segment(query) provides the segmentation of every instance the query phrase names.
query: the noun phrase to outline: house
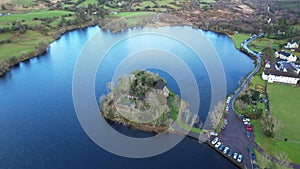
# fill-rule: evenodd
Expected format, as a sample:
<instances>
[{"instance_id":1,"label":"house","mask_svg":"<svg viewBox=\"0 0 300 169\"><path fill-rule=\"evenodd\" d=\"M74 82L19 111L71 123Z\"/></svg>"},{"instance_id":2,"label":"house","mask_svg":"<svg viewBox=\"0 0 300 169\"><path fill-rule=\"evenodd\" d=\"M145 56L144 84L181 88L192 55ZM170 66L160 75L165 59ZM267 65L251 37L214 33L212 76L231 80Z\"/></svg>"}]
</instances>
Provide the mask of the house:
<instances>
[{"instance_id":1,"label":"house","mask_svg":"<svg viewBox=\"0 0 300 169\"><path fill-rule=\"evenodd\" d=\"M286 48L291 49L291 51L295 51L295 49L296 49L300 46L293 40L290 41L290 43L289 41L285 47Z\"/></svg>"},{"instance_id":2,"label":"house","mask_svg":"<svg viewBox=\"0 0 300 169\"><path fill-rule=\"evenodd\" d=\"M290 53L286 52L282 50L283 51L279 51L275 52L275 57L280 59L283 60L294 62L297 60L297 56L293 55Z\"/></svg>"},{"instance_id":3,"label":"house","mask_svg":"<svg viewBox=\"0 0 300 169\"><path fill-rule=\"evenodd\" d=\"M169 97L169 90L168 89L161 80L158 80L155 85L155 88L158 89L163 90L163 93L165 97Z\"/></svg>"},{"instance_id":4,"label":"house","mask_svg":"<svg viewBox=\"0 0 300 169\"><path fill-rule=\"evenodd\" d=\"M283 83L292 84L297 85L295 84L300 84L300 80L299 75L293 72L286 72L275 70L265 70L262 74L262 79L268 81L270 83L276 82Z\"/></svg>"},{"instance_id":5,"label":"house","mask_svg":"<svg viewBox=\"0 0 300 169\"><path fill-rule=\"evenodd\" d=\"M266 68L262 75L262 79L267 81L270 83L277 82L281 83L294 84L300 84L300 77L299 79L300 71L300 66L295 64L296 63L285 61L279 61L273 64L267 63L269 64L268 68Z\"/></svg>"}]
</instances>

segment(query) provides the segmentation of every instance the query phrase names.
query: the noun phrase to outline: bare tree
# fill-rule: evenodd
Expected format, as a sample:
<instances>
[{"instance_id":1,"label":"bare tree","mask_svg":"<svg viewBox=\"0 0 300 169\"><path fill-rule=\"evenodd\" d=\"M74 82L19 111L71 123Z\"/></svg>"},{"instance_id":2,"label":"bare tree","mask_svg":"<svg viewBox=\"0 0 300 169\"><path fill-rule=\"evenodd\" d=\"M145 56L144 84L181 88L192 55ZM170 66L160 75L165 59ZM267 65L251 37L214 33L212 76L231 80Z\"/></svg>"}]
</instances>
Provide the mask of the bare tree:
<instances>
[{"instance_id":1,"label":"bare tree","mask_svg":"<svg viewBox=\"0 0 300 169\"><path fill-rule=\"evenodd\" d=\"M194 114L191 119L190 126L190 127L194 127L192 126L197 122L198 118L198 115L196 114Z\"/></svg>"},{"instance_id":2,"label":"bare tree","mask_svg":"<svg viewBox=\"0 0 300 169\"><path fill-rule=\"evenodd\" d=\"M221 101L219 102L214 106L213 110L209 112L208 116L210 124L210 128L214 130L215 130L219 123L222 117L225 104L224 105L224 101Z\"/></svg>"},{"instance_id":3,"label":"bare tree","mask_svg":"<svg viewBox=\"0 0 300 169\"><path fill-rule=\"evenodd\" d=\"M264 169L268 169L266 168L270 165L269 164L268 156L262 156L262 159L261 157L259 168Z\"/></svg>"},{"instance_id":4,"label":"bare tree","mask_svg":"<svg viewBox=\"0 0 300 169\"><path fill-rule=\"evenodd\" d=\"M279 164L283 166L287 166L289 161L288 156L285 152L279 152L277 156L275 157L279 160ZM279 168L281 167L280 165Z\"/></svg>"},{"instance_id":5,"label":"bare tree","mask_svg":"<svg viewBox=\"0 0 300 169\"><path fill-rule=\"evenodd\" d=\"M270 116L266 117L262 122L263 122L263 126L264 128L263 129L266 135L266 136L270 137L274 137L277 134L278 130L282 127L282 123L276 119L276 118L272 116Z\"/></svg>"},{"instance_id":6,"label":"bare tree","mask_svg":"<svg viewBox=\"0 0 300 169\"><path fill-rule=\"evenodd\" d=\"M243 101L244 100L239 99L237 99L235 103L237 104L235 105L239 108L237 109L244 110L249 106Z\"/></svg>"},{"instance_id":7,"label":"bare tree","mask_svg":"<svg viewBox=\"0 0 300 169\"><path fill-rule=\"evenodd\" d=\"M188 124L191 116L191 112L189 110L185 110L184 115L184 120L186 124Z\"/></svg>"}]
</instances>

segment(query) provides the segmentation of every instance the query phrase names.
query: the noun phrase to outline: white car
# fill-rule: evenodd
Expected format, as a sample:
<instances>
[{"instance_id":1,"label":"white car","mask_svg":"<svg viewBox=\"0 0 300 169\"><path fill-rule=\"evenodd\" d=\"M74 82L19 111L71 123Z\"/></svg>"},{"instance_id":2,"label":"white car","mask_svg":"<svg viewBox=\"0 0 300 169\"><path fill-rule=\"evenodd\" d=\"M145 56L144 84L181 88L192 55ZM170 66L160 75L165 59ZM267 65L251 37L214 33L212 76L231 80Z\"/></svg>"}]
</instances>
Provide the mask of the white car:
<instances>
[{"instance_id":1,"label":"white car","mask_svg":"<svg viewBox=\"0 0 300 169\"><path fill-rule=\"evenodd\" d=\"M212 143L213 145L217 143L219 140L217 136L216 138L215 138L211 141L211 145Z\"/></svg>"},{"instance_id":2,"label":"white car","mask_svg":"<svg viewBox=\"0 0 300 169\"><path fill-rule=\"evenodd\" d=\"M225 147L223 151L224 155L225 153L226 155L229 150L229 147Z\"/></svg>"},{"instance_id":3,"label":"white car","mask_svg":"<svg viewBox=\"0 0 300 169\"><path fill-rule=\"evenodd\" d=\"M251 125L251 123L249 122L243 122L244 125Z\"/></svg>"},{"instance_id":4,"label":"white car","mask_svg":"<svg viewBox=\"0 0 300 169\"><path fill-rule=\"evenodd\" d=\"M233 155L233 159L237 159L238 153L234 153Z\"/></svg>"},{"instance_id":5,"label":"white car","mask_svg":"<svg viewBox=\"0 0 300 169\"><path fill-rule=\"evenodd\" d=\"M250 119L248 118L243 118L243 122L250 122Z\"/></svg>"},{"instance_id":6,"label":"white car","mask_svg":"<svg viewBox=\"0 0 300 169\"><path fill-rule=\"evenodd\" d=\"M242 161L242 155L240 153L237 158L237 162L241 163L240 162Z\"/></svg>"},{"instance_id":7,"label":"white car","mask_svg":"<svg viewBox=\"0 0 300 169\"><path fill-rule=\"evenodd\" d=\"M218 133L214 132L210 132L210 134L209 132L210 136L218 136Z\"/></svg>"},{"instance_id":8,"label":"white car","mask_svg":"<svg viewBox=\"0 0 300 169\"><path fill-rule=\"evenodd\" d=\"M224 119L224 124L227 125L228 123L227 119Z\"/></svg>"},{"instance_id":9,"label":"white car","mask_svg":"<svg viewBox=\"0 0 300 169\"><path fill-rule=\"evenodd\" d=\"M216 149L217 148L222 144L219 140L219 142L215 144Z\"/></svg>"}]
</instances>

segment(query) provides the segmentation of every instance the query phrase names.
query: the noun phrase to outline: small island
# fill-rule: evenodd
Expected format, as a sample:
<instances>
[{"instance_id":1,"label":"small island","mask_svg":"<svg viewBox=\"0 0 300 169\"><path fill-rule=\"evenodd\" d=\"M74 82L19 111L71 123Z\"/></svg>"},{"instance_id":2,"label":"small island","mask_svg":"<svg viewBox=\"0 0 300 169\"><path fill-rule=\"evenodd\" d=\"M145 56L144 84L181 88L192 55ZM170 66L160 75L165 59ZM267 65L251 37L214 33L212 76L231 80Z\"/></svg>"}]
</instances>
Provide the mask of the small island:
<instances>
[{"instance_id":1,"label":"small island","mask_svg":"<svg viewBox=\"0 0 300 169\"><path fill-rule=\"evenodd\" d=\"M110 93L100 98L101 114L105 119L111 122L121 123L143 131L150 132L161 133L168 130L173 121L176 120L180 110L187 110L188 104L184 102L166 87L166 80L149 71L141 70L137 70L129 74L118 78L116 86L111 81L108 85L110 89Z\"/></svg>"}]
</instances>

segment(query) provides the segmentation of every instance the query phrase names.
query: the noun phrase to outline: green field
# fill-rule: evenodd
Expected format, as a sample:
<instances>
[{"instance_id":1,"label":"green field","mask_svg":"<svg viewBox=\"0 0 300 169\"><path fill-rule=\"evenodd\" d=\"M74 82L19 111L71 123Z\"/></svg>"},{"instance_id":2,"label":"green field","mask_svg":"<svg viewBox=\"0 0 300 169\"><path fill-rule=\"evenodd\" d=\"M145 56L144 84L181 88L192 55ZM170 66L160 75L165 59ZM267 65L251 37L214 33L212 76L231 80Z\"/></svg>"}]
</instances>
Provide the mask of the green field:
<instances>
[{"instance_id":1,"label":"green field","mask_svg":"<svg viewBox=\"0 0 300 169\"><path fill-rule=\"evenodd\" d=\"M259 120L253 121L252 122L254 126L255 138L256 142L267 152L274 156L275 156L280 152L286 152L290 160L295 163L300 164L299 151L300 153L300 137L299 133L300 127L299 123L300 115L299 111L300 109L299 99L300 97L300 90L299 88L282 84L268 84L268 90L270 102L271 115L273 116L283 124L282 128L279 130L278 135L274 138L267 138L263 132L262 125ZM283 140L287 137L287 141Z\"/></svg>"},{"instance_id":2,"label":"green field","mask_svg":"<svg viewBox=\"0 0 300 169\"><path fill-rule=\"evenodd\" d=\"M10 39L13 35L12 33L1 33L0 36L0 41L2 41Z\"/></svg>"},{"instance_id":3,"label":"green field","mask_svg":"<svg viewBox=\"0 0 300 169\"><path fill-rule=\"evenodd\" d=\"M85 0L85 1L79 4L78 7L84 6L87 7L89 3L90 4L98 4L98 0Z\"/></svg>"},{"instance_id":4,"label":"green field","mask_svg":"<svg viewBox=\"0 0 300 169\"><path fill-rule=\"evenodd\" d=\"M287 40L278 40L266 38L259 38L255 40L250 43L249 42L249 47L252 51L253 50L260 52L264 49L262 48L269 46L273 48L274 49L279 50L280 48L281 43L282 45L287 43L289 41Z\"/></svg>"},{"instance_id":5,"label":"green field","mask_svg":"<svg viewBox=\"0 0 300 169\"><path fill-rule=\"evenodd\" d=\"M241 43L243 42L251 36L247 34L235 33L234 35L230 35L230 37L233 41L236 48L239 49L241 47Z\"/></svg>"},{"instance_id":6,"label":"green field","mask_svg":"<svg viewBox=\"0 0 300 169\"><path fill-rule=\"evenodd\" d=\"M13 0L13 3L21 5L31 5L36 1L34 0Z\"/></svg>"},{"instance_id":7,"label":"green field","mask_svg":"<svg viewBox=\"0 0 300 169\"><path fill-rule=\"evenodd\" d=\"M16 37L11 38L9 39L13 42L9 43L3 44L0 45L0 59L6 58L12 56L19 56L20 52L25 51L28 53L34 51L36 46L38 46L39 43L43 41L49 43L53 41L54 39L50 37L42 35L41 33L34 31L29 30L26 33ZM12 34L8 33L10 34L5 33L4 35L0 34L1 35L0 37L8 36L12 36Z\"/></svg>"},{"instance_id":8,"label":"green field","mask_svg":"<svg viewBox=\"0 0 300 169\"><path fill-rule=\"evenodd\" d=\"M8 16L0 17L0 24L4 24L10 22L23 20L27 21L31 21L35 18L44 18L48 17L61 16L71 14L75 13L74 12L64 11L49 11L43 10L45 11L31 12L33 13L19 14L12 14Z\"/></svg>"},{"instance_id":9,"label":"green field","mask_svg":"<svg viewBox=\"0 0 300 169\"><path fill-rule=\"evenodd\" d=\"M122 17L130 18L134 17L145 16L150 14L154 14L154 12L121 12L119 13L115 16Z\"/></svg>"}]
</instances>

